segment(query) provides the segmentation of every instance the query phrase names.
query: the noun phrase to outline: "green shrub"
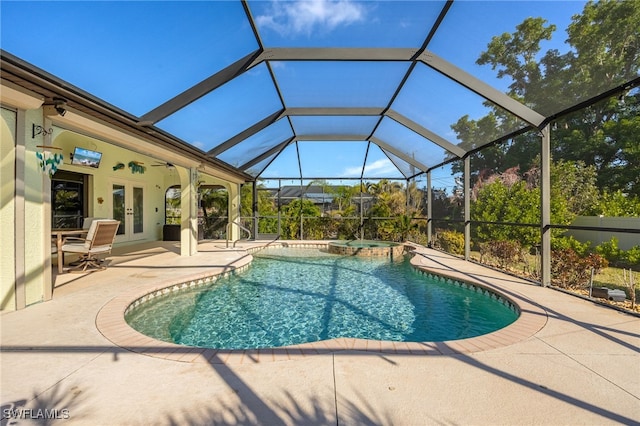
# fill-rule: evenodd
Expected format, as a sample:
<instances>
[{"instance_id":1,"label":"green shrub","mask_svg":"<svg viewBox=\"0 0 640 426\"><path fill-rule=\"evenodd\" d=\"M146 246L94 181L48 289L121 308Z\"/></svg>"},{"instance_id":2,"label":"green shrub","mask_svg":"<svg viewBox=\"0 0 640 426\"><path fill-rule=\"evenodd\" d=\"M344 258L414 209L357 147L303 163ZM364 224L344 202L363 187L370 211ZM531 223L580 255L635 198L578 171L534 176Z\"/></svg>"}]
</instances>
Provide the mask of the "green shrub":
<instances>
[{"instance_id":1,"label":"green shrub","mask_svg":"<svg viewBox=\"0 0 640 426\"><path fill-rule=\"evenodd\" d=\"M336 229L338 239L360 239L360 224L358 219L342 219L337 221L337 231Z\"/></svg>"},{"instance_id":2,"label":"green shrub","mask_svg":"<svg viewBox=\"0 0 640 426\"><path fill-rule=\"evenodd\" d=\"M616 237L612 237L610 241L603 243L596 247L596 252L605 258L609 262L614 264L620 259L621 251L618 246L618 240Z\"/></svg>"},{"instance_id":3,"label":"green shrub","mask_svg":"<svg viewBox=\"0 0 640 426\"><path fill-rule=\"evenodd\" d=\"M637 217L640 213L640 197L638 196L624 194L620 189L614 192L604 192L598 204L594 205L590 212L591 215L602 215L610 217Z\"/></svg>"},{"instance_id":4,"label":"green shrub","mask_svg":"<svg viewBox=\"0 0 640 426\"><path fill-rule=\"evenodd\" d=\"M456 231L442 230L437 232L437 245L443 250L449 253L456 254L464 254L464 234Z\"/></svg>"},{"instance_id":5,"label":"green shrub","mask_svg":"<svg viewBox=\"0 0 640 426\"><path fill-rule=\"evenodd\" d=\"M590 242L581 243L572 236L560 236L556 237L552 237L551 242L551 246L552 250L558 250L571 249L575 251L578 255L582 256L586 256L590 250L591 244Z\"/></svg>"},{"instance_id":6,"label":"green shrub","mask_svg":"<svg viewBox=\"0 0 640 426\"><path fill-rule=\"evenodd\" d=\"M596 247L596 252L605 258L610 264L618 266L627 266L637 270L640 266L640 245L637 245L626 251L620 249L618 245L618 240L616 237L612 237L610 241L605 242Z\"/></svg>"},{"instance_id":7,"label":"green shrub","mask_svg":"<svg viewBox=\"0 0 640 426\"><path fill-rule=\"evenodd\" d=\"M626 251L621 252L620 256L620 260L625 263L629 266L636 266L635 270L639 268L636 267L640 267L640 245L637 245Z\"/></svg>"}]
</instances>

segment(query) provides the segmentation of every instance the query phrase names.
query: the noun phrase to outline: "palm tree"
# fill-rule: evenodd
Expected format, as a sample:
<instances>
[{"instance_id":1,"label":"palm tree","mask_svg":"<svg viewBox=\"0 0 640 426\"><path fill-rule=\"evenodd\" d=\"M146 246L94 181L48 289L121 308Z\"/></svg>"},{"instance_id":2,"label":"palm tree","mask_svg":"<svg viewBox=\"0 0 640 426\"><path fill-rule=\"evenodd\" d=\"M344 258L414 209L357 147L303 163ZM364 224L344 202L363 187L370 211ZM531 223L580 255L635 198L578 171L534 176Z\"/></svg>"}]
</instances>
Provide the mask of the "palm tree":
<instances>
[{"instance_id":1,"label":"palm tree","mask_svg":"<svg viewBox=\"0 0 640 426\"><path fill-rule=\"evenodd\" d=\"M399 241L402 242L406 241L411 231L417 227L417 224L413 223L413 217L409 215L404 214L397 217L394 225L395 231L399 236Z\"/></svg>"},{"instance_id":2,"label":"palm tree","mask_svg":"<svg viewBox=\"0 0 640 426\"><path fill-rule=\"evenodd\" d=\"M200 190L200 205L201 205L204 218L205 227L205 237L209 238L213 237L213 233L223 228L226 223L226 218L228 215L228 192L224 189L204 188Z\"/></svg>"}]
</instances>

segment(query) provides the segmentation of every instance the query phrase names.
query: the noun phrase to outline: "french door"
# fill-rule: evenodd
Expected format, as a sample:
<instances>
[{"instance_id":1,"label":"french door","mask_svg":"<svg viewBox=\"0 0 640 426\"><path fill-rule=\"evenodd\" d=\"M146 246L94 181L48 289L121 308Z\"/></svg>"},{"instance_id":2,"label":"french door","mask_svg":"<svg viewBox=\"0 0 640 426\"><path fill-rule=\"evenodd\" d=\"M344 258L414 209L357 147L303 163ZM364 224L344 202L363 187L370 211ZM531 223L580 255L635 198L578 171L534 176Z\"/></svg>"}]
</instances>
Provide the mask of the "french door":
<instances>
[{"instance_id":1,"label":"french door","mask_svg":"<svg viewBox=\"0 0 640 426\"><path fill-rule=\"evenodd\" d=\"M122 242L139 240L144 238L145 227L144 218L144 187L141 183L137 183L126 181L112 181L112 210L113 218L121 222L117 232L116 241Z\"/></svg>"}]
</instances>

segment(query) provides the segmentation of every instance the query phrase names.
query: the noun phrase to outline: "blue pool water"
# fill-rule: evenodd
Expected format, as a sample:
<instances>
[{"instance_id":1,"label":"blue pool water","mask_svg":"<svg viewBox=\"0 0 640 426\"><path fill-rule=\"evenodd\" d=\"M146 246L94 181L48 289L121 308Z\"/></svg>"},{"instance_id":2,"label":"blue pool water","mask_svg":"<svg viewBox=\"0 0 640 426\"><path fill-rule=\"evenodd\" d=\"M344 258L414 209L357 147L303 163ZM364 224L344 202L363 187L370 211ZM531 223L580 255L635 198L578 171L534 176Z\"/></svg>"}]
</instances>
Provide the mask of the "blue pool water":
<instances>
[{"instance_id":1,"label":"blue pool water","mask_svg":"<svg viewBox=\"0 0 640 426\"><path fill-rule=\"evenodd\" d=\"M127 313L126 320L135 330L161 340L192 346L227 349L243 349L284 346L341 337L414 342L452 340L482 335L514 322L518 313L494 297L415 272L408 262L391 262L386 259L336 256L316 249L270 248L257 253L253 262L246 272L222 279L209 286L176 292L143 304Z\"/></svg>"}]
</instances>

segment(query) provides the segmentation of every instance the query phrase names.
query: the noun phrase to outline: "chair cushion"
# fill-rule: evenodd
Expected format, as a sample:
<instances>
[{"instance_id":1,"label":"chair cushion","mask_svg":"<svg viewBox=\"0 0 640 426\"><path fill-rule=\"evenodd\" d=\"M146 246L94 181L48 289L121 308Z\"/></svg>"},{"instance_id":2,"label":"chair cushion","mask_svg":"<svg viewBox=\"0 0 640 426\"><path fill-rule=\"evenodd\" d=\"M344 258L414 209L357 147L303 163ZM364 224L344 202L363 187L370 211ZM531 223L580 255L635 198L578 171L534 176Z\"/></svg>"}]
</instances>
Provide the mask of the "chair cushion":
<instances>
[{"instance_id":1,"label":"chair cushion","mask_svg":"<svg viewBox=\"0 0 640 426\"><path fill-rule=\"evenodd\" d=\"M110 252L111 248L110 244L109 246L101 246L92 248L89 252L89 254L97 254L106 252Z\"/></svg>"},{"instance_id":2,"label":"chair cushion","mask_svg":"<svg viewBox=\"0 0 640 426\"><path fill-rule=\"evenodd\" d=\"M111 251L111 246L103 246L95 247L89 250L85 247L84 243L67 243L62 246L62 251L67 252L78 253L93 254L97 254Z\"/></svg>"},{"instance_id":3,"label":"chair cushion","mask_svg":"<svg viewBox=\"0 0 640 426\"><path fill-rule=\"evenodd\" d=\"M67 243L62 245L62 251L65 252L85 253L89 250L85 247L85 243Z\"/></svg>"}]
</instances>

